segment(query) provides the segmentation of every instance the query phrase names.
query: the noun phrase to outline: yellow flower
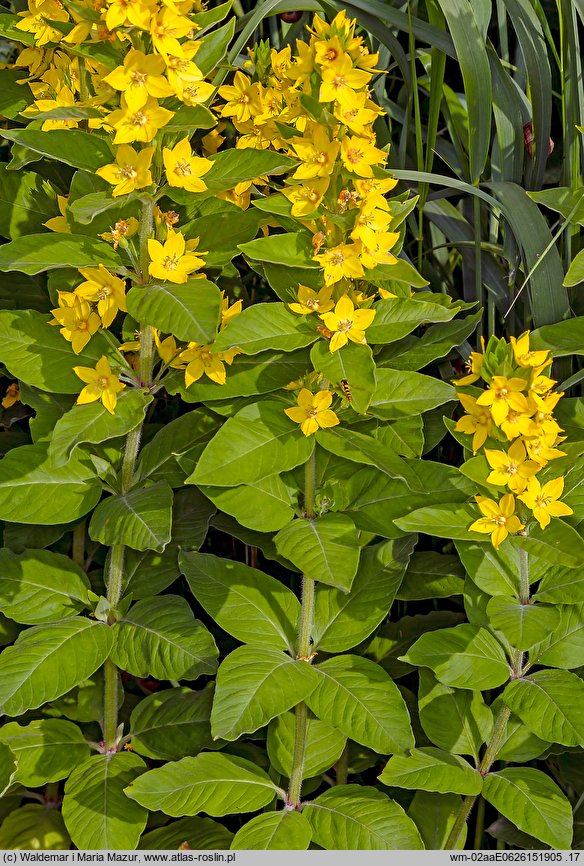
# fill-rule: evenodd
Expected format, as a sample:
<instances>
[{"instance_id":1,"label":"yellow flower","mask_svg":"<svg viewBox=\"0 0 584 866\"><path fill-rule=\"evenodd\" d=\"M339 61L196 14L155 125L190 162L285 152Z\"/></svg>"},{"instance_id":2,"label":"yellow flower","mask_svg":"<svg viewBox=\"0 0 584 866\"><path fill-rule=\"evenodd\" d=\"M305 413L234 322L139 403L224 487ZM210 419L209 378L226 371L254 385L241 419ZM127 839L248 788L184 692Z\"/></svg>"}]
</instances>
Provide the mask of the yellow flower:
<instances>
[{"instance_id":1,"label":"yellow flower","mask_svg":"<svg viewBox=\"0 0 584 866\"><path fill-rule=\"evenodd\" d=\"M538 367L547 365L550 359L550 350L530 351L529 346L529 331L525 331L519 338L510 337L510 341L513 348L514 357L517 364L522 367Z\"/></svg>"},{"instance_id":2,"label":"yellow flower","mask_svg":"<svg viewBox=\"0 0 584 866\"><path fill-rule=\"evenodd\" d=\"M498 503L486 497L477 495L475 499L483 516L471 524L468 530L491 535L491 541L496 550L510 533L520 532L524 527L515 513L515 502L513 494L505 494Z\"/></svg>"},{"instance_id":3,"label":"yellow flower","mask_svg":"<svg viewBox=\"0 0 584 866\"><path fill-rule=\"evenodd\" d=\"M156 6L156 0L108 0L108 7L105 18L106 27L110 31L114 31L123 25L128 24L143 30L148 30L151 16Z\"/></svg>"},{"instance_id":4,"label":"yellow flower","mask_svg":"<svg viewBox=\"0 0 584 866\"><path fill-rule=\"evenodd\" d=\"M351 233L352 240L360 240L367 246L373 246L377 241L377 236L381 233L390 234L387 230L391 222L392 218L388 212L368 203L367 199L362 205L357 216L354 227ZM392 233L393 246L396 243L400 236L398 232Z\"/></svg>"},{"instance_id":5,"label":"yellow flower","mask_svg":"<svg viewBox=\"0 0 584 866\"><path fill-rule=\"evenodd\" d=\"M121 244L124 249L124 242L127 247L127 239L131 237L137 233L139 226L138 219L131 217L126 220L117 220L110 232L101 233L99 237L113 244L115 250ZM115 190L112 194L115 196Z\"/></svg>"},{"instance_id":6,"label":"yellow flower","mask_svg":"<svg viewBox=\"0 0 584 866\"><path fill-rule=\"evenodd\" d=\"M524 443L529 457L543 467L551 460L566 456L566 453L554 447L558 443L564 440L557 438L554 433L550 436L543 435L530 438L524 438Z\"/></svg>"},{"instance_id":7,"label":"yellow flower","mask_svg":"<svg viewBox=\"0 0 584 866\"><path fill-rule=\"evenodd\" d=\"M160 10L151 18L150 31L154 50L164 56L180 56L183 52L178 39L190 35L197 27L188 17L178 14L173 3L168 3L168 5Z\"/></svg>"},{"instance_id":8,"label":"yellow flower","mask_svg":"<svg viewBox=\"0 0 584 866\"><path fill-rule=\"evenodd\" d=\"M59 293L59 307L51 311L54 317L51 324L58 324L62 325L60 333L67 341L71 342L74 353L79 354L97 331L101 325L100 317L96 313L92 312L90 304L86 301L79 298L72 293Z\"/></svg>"},{"instance_id":9,"label":"yellow flower","mask_svg":"<svg viewBox=\"0 0 584 866\"><path fill-rule=\"evenodd\" d=\"M344 296L337 303L333 312L324 313L321 317L327 329L333 333L329 346L331 353L337 350L348 343L348 339L359 344L366 344L365 331L373 321L376 311L371 309L355 309L353 303L348 297Z\"/></svg>"},{"instance_id":10,"label":"yellow flower","mask_svg":"<svg viewBox=\"0 0 584 866\"><path fill-rule=\"evenodd\" d=\"M4 409L8 409L12 407L15 403L20 401L20 391L18 383L14 382L8 385L5 395L1 402L1 404Z\"/></svg>"},{"instance_id":11,"label":"yellow flower","mask_svg":"<svg viewBox=\"0 0 584 866\"><path fill-rule=\"evenodd\" d=\"M389 210L390 205L385 198L385 194L393 190L397 183L397 179L391 178L380 179L376 178L368 178L359 180L355 179L353 184L361 199L366 200L372 205L379 208Z\"/></svg>"},{"instance_id":12,"label":"yellow flower","mask_svg":"<svg viewBox=\"0 0 584 866\"><path fill-rule=\"evenodd\" d=\"M185 137L172 148L163 147L163 158L168 184L173 187L180 187L192 192L201 192L206 190L207 186L201 179L213 166L212 161L192 155L189 139Z\"/></svg>"},{"instance_id":13,"label":"yellow flower","mask_svg":"<svg viewBox=\"0 0 584 866\"><path fill-rule=\"evenodd\" d=\"M173 95L174 91L164 76L165 64L164 58L158 55L146 55L137 49L131 49L125 57L123 66L119 66L105 77L104 81L113 88L124 93L128 107L135 111L147 102L149 96L159 99Z\"/></svg>"},{"instance_id":14,"label":"yellow flower","mask_svg":"<svg viewBox=\"0 0 584 866\"><path fill-rule=\"evenodd\" d=\"M505 433L506 437L510 441L520 436L530 423L530 418L527 414L511 410L510 410L506 418L500 425L501 430Z\"/></svg>"},{"instance_id":15,"label":"yellow flower","mask_svg":"<svg viewBox=\"0 0 584 866\"><path fill-rule=\"evenodd\" d=\"M57 203L61 215L47 220L43 225L52 231L60 233L70 233L70 229L67 220L67 208L68 196L57 195Z\"/></svg>"},{"instance_id":16,"label":"yellow flower","mask_svg":"<svg viewBox=\"0 0 584 866\"><path fill-rule=\"evenodd\" d=\"M564 490L564 477L559 477L548 482L542 486L535 477L528 480L527 490L518 497L523 502L533 511L534 516L539 523L541 528L545 529L549 524L552 517L568 516L574 513L572 508L564 503L558 501Z\"/></svg>"},{"instance_id":17,"label":"yellow flower","mask_svg":"<svg viewBox=\"0 0 584 866\"><path fill-rule=\"evenodd\" d=\"M123 144L137 141L146 143L152 141L159 129L165 126L173 116L173 112L159 106L156 100L149 96L144 104L137 109L129 106L124 95L122 95L121 108L112 112L108 117L107 121L116 131L113 144Z\"/></svg>"},{"instance_id":18,"label":"yellow flower","mask_svg":"<svg viewBox=\"0 0 584 866\"><path fill-rule=\"evenodd\" d=\"M291 215L299 218L311 216L318 208L329 185L330 181L328 177L320 179L317 179L297 185L282 188L281 192L287 197L292 204Z\"/></svg>"},{"instance_id":19,"label":"yellow flower","mask_svg":"<svg viewBox=\"0 0 584 866\"><path fill-rule=\"evenodd\" d=\"M34 108L40 112L47 112L55 109L73 107L75 103L74 95L70 89L66 87L61 87L55 94L55 99L38 99L34 104ZM41 130L46 131L57 129L72 129L78 127L78 121L74 119L47 119L42 123ZM29 114L34 118L31 110L32 106L23 113Z\"/></svg>"},{"instance_id":20,"label":"yellow flower","mask_svg":"<svg viewBox=\"0 0 584 866\"><path fill-rule=\"evenodd\" d=\"M96 268L80 268L79 272L87 280L75 288L74 292L81 300L97 303L97 311L105 328L109 327L117 315L118 309L127 312L125 293L125 284L123 280L112 274L101 264Z\"/></svg>"},{"instance_id":21,"label":"yellow flower","mask_svg":"<svg viewBox=\"0 0 584 866\"><path fill-rule=\"evenodd\" d=\"M205 375L213 381L221 385L226 383L226 374L225 363L231 365L235 357L241 353L236 348L223 352L212 352L212 345L204 345L191 342L188 347L181 353L175 366L183 366L186 362L185 375L185 384L187 388L193 383Z\"/></svg>"},{"instance_id":22,"label":"yellow flower","mask_svg":"<svg viewBox=\"0 0 584 866\"><path fill-rule=\"evenodd\" d=\"M326 286L331 286L346 277L350 279L358 279L364 275L364 270L359 258L360 249L358 245L354 244L342 244L326 250L323 253L317 254L313 257L320 265L324 270L324 278Z\"/></svg>"},{"instance_id":23,"label":"yellow flower","mask_svg":"<svg viewBox=\"0 0 584 866\"><path fill-rule=\"evenodd\" d=\"M481 373L484 360L484 354L476 352L471 352L468 360L465 365L465 366L469 374L460 379L453 380L457 386L464 386L472 384L481 378Z\"/></svg>"},{"instance_id":24,"label":"yellow flower","mask_svg":"<svg viewBox=\"0 0 584 866\"><path fill-rule=\"evenodd\" d=\"M50 42L60 42L64 35L57 29L51 26L49 22L68 22L69 14L61 3L56 0L28 0L28 12L21 12L22 20L16 24L16 28L34 35L35 45L38 48Z\"/></svg>"},{"instance_id":25,"label":"yellow flower","mask_svg":"<svg viewBox=\"0 0 584 866\"><path fill-rule=\"evenodd\" d=\"M369 139L357 136L346 136L341 143L341 158L346 170L361 177L369 178L373 176L373 171L372 166L381 164L385 161L387 157L386 153L373 145Z\"/></svg>"},{"instance_id":26,"label":"yellow flower","mask_svg":"<svg viewBox=\"0 0 584 866\"><path fill-rule=\"evenodd\" d=\"M334 305L332 298L332 288L324 288L317 292L303 285L299 285L298 294L298 303L294 303L288 304L289 308L294 312L304 315L312 313L326 313L333 309Z\"/></svg>"},{"instance_id":27,"label":"yellow flower","mask_svg":"<svg viewBox=\"0 0 584 866\"><path fill-rule=\"evenodd\" d=\"M222 329L236 316L242 311L243 303L241 299L236 301L230 306L229 298L225 296L225 294L222 290L221 295L220 329Z\"/></svg>"},{"instance_id":28,"label":"yellow flower","mask_svg":"<svg viewBox=\"0 0 584 866\"><path fill-rule=\"evenodd\" d=\"M123 144L116 149L115 162L102 166L96 170L96 174L114 186L112 193L114 198L151 185L153 181L151 176L150 167L155 148L147 147L138 152L128 144Z\"/></svg>"},{"instance_id":29,"label":"yellow flower","mask_svg":"<svg viewBox=\"0 0 584 866\"><path fill-rule=\"evenodd\" d=\"M292 147L302 162L295 172L293 178L299 180L306 180L318 177L323 178L329 178L334 168L340 144L336 141L331 142L325 127L316 124L310 137L294 138L291 143Z\"/></svg>"},{"instance_id":30,"label":"yellow flower","mask_svg":"<svg viewBox=\"0 0 584 866\"><path fill-rule=\"evenodd\" d=\"M479 396L477 400L478 405L490 406L493 419L498 426L505 420L511 410L523 413L529 413L529 407L526 397L521 393L528 386L525 380L518 378L509 379L503 376L493 376L488 389Z\"/></svg>"},{"instance_id":31,"label":"yellow flower","mask_svg":"<svg viewBox=\"0 0 584 866\"><path fill-rule=\"evenodd\" d=\"M79 394L76 403L81 404L91 403L100 400L108 412L114 414L118 393L125 387L112 372L107 358L103 355L96 365L95 369L79 366L72 368L76 374L86 385Z\"/></svg>"},{"instance_id":32,"label":"yellow flower","mask_svg":"<svg viewBox=\"0 0 584 866\"><path fill-rule=\"evenodd\" d=\"M515 493L522 493L525 489L529 479L541 469L540 465L534 461L527 458L526 448L522 440L518 439L511 445L507 453L499 450L485 449L486 459L493 470L486 479L488 483L496 485L505 485Z\"/></svg>"},{"instance_id":33,"label":"yellow flower","mask_svg":"<svg viewBox=\"0 0 584 866\"><path fill-rule=\"evenodd\" d=\"M480 449L491 432L492 422L490 411L486 408L477 405L476 398L459 392L457 396L468 414L461 417L457 422L455 428L456 432L462 432L473 435L472 448L474 454Z\"/></svg>"},{"instance_id":34,"label":"yellow flower","mask_svg":"<svg viewBox=\"0 0 584 866\"><path fill-rule=\"evenodd\" d=\"M164 364L182 369L182 365L173 362L181 351L181 349L177 347L175 339L172 335L167 336L164 340L160 340L159 332L157 328L153 328L154 340L158 354Z\"/></svg>"},{"instance_id":35,"label":"yellow flower","mask_svg":"<svg viewBox=\"0 0 584 866\"><path fill-rule=\"evenodd\" d=\"M238 70L234 77L233 84L220 87L218 93L227 102L221 109L221 115L227 117L233 117L235 121L242 123L261 113L262 107L258 83L252 83L251 79Z\"/></svg>"},{"instance_id":36,"label":"yellow flower","mask_svg":"<svg viewBox=\"0 0 584 866\"><path fill-rule=\"evenodd\" d=\"M334 115L341 123L345 125L354 133L358 135L366 135L370 133L371 126L379 115L385 114L381 108L369 99L366 91L355 94L350 106L344 105L337 103L334 109Z\"/></svg>"},{"instance_id":37,"label":"yellow flower","mask_svg":"<svg viewBox=\"0 0 584 866\"><path fill-rule=\"evenodd\" d=\"M313 435L320 428L329 428L339 424L339 417L329 408L332 402L333 396L332 392L328 390L322 390L313 395L308 389L304 388L299 393L297 399L298 406L284 410L286 415L293 421L300 424L300 428L305 436Z\"/></svg>"},{"instance_id":38,"label":"yellow flower","mask_svg":"<svg viewBox=\"0 0 584 866\"><path fill-rule=\"evenodd\" d=\"M322 82L319 95L319 102L326 102L337 101L350 107L355 95L354 91L360 89L368 84L372 77L370 73L354 68L351 59L347 54L343 54L339 59L322 69Z\"/></svg>"},{"instance_id":39,"label":"yellow flower","mask_svg":"<svg viewBox=\"0 0 584 866\"><path fill-rule=\"evenodd\" d=\"M156 278L179 284L186 283L189 274L200 269L205 264L203 259L185 252L186 244L185 239L182 233L169 228L166 240L163 246L158 240L148 239L148 250L151 261L149 265L149 274Z\"/></svg>"}]
</instances>

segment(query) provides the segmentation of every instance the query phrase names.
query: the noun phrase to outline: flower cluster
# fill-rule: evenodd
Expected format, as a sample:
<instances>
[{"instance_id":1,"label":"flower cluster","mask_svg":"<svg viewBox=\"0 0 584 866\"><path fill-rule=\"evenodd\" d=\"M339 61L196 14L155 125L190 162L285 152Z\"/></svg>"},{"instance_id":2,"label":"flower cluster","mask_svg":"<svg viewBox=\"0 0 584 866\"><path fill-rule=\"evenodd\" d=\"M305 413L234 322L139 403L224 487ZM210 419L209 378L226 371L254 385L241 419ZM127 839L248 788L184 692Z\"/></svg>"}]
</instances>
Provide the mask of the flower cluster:
<instances>
[{"instance_id":1,"label":"flower cluster","mask_svg":"<svg viewBox=\"0 0 584 866\"><path fill-rule=\"evenodd\" d=\"M562 430L552 414L563 394L554 390L556 382L547 375L553 358L548 350L531 350L529 331L516 338L511 337L509 342L492 338L481 353L471 353L468 375L456 381L456 386L466 388L457 394L466 413L456 422L455 431L472 435L472 452L483 452L490 471L485 479L486 483L507 490L498 502L480 494L475 497L482 516L472 523L470 530L490 535L494 547L498 548L510 533L523 531L530 512L544 530L553 518L573 514L572 508L559 500L564 490L564 478L560 475L542 484L537 476L549 462L566 455L557 446L563 441ZM487 384L486 389L480 390L474 385L481 380Z\"/></svg>"}]
</instances>

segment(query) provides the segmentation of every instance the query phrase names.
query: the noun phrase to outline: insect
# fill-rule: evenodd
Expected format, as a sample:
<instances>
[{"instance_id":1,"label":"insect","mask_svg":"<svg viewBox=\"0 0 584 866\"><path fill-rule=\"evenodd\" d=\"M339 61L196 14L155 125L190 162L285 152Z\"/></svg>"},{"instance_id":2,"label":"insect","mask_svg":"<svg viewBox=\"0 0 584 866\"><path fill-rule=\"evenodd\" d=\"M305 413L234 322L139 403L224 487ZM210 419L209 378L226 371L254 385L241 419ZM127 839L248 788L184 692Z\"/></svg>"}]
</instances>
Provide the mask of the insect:
<instances>
[{"instance_id":1,"label":"insect","mask_svg":"<svg viewBox=\"0 0 584 866\"><path fill-rule=\"evenodd\" d=\"M349 402L353 401L352 393L348 382L346 379L342 379L339 384L339 386L343 394Z\"/></svg>"}]
</instances>

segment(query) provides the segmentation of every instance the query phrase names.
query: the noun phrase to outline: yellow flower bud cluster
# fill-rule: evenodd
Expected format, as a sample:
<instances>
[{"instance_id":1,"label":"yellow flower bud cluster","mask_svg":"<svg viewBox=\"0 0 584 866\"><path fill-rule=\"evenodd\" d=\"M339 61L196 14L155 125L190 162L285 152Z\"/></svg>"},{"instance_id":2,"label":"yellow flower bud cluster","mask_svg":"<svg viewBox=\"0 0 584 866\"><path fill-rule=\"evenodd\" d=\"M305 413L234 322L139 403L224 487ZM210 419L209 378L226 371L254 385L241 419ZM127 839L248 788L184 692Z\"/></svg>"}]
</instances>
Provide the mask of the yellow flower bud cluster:
<instances>
[{"instance_id":1,"label":"yellow flower bud cluster","mask_svg":"<svg viewBox=\"0 0 584 866\"><path fill-rule=\"evenodd\" d=\"M483 452L490 470L485 480L488 484L507 490L498 502L480 494L475 497L482 516L471 524L470 530L490 535L493 546L497 549L508 535L526 529L518 513L516 499L524 505L523 514L528 508L543 530L548 526L552 518L573 514L571 507L559 500L564 490L564 477L559 476L542 484L537 476L549 462L566 455L557 446L563 441L562 430L552 414L563 393L554 390L556 382L547 375L553 359L549 350L531 350L529 331L517 338L511 337L509 342L492 338L482 352L472 353L469 362L469 373L454 384L467 390L457 392L465 413L456 423L455 431L472 436L472 452ZM479 391L475 386L481 379L487 384L486 389Z\"/></svg>"}]
</instances>

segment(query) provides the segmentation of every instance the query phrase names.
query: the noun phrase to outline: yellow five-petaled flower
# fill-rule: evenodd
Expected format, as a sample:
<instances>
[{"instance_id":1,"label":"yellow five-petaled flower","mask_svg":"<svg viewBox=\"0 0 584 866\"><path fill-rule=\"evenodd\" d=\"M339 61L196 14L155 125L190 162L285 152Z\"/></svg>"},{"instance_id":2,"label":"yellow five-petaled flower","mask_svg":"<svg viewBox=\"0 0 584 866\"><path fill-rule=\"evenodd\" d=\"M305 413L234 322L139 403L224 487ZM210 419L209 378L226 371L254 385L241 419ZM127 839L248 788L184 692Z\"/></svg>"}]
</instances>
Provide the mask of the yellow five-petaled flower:
<instances>
[{"instance_id":1,"label":"yellow five-petaled flower","mask_svg":"<svg viewBox=\"0 0 584 866\"><path fill-rule=\"evenodd\" d=\"M325 326L333 335L330 341L329 348L331 353L347 344L349 340L359 344L366 344L365 331L372 323L377 311L370 309L355 309L353 302L347 296L343 296L337 303L333 312L324 313L321 317L324 321Z\"/></svg>"},{"instance_id":2,"label":"yellow five-petaled flower","mask_svg":"<svg viewBox=\"0 0 584 866\"><path fill-rule=\"evenodd\" d=\"M513 494L505 494L499 502L480 495L474 497L483 516L472 523L468 530L490 535L493 546L496 550L510 533L520 532L524 527L519 518L515 513L515 500Z\"/></svg>"},{"instance_id":3,"label":"yellow five-petaled flower","mask_svg":"<svg viewBox=\"0 0 584 866\"><path fill-rule=\"evenodd\" d=\"M322 390L314 394L304 387L299 393L297 399L298 405L285 410L286 415L293 421L299 424L304 436L315 434L319 428L329 428L339 424L339 418L330 408L334 396L330 390Z\"/></svg>"},{"instance_id":4,"label":"yellow five-petaled flower","mask_svg":"<svg viewBox=\"0 0 584 866\"><path fill-rule=\"evenodd\" d=\"M110 414L114 414L118 394L125 386L112 372L106 356L102 356L96 365L96 369L80 366L72 367L75 373L86 385L80 393L77 399L78 404L90 403L100 400Z\"/></svg>"},{"instance_id":5,"label":"yellow five-petaled flower","mask_svg":"<svg viewBox=\"0 0 584 866\"><path fill-rule=\"evenodd\" d=\"M185 283L189 275L204 265L203 259L186 252L186 242L182 233L169 229L164 245L156 239L148 239L148 250L151 261L149 265L149 273L153 277L178 284Z\"/></svg>"},{"instance_id":6,"label":"yellow five-petaled flower","mask_svg":"<svg viewBox=\"0 0 584 866\"><path fill-rule=\"evenodd\" d=\"M558 501L563 492L564 486L564 477L558 477L543 485L534 477L529 479L526 491L517 497L533 511L534 516L539 523L541 528L545 529L549 524L552 517L568 516L574 513L572 508L566 504Z\"/></svg>"}]
</instances>

